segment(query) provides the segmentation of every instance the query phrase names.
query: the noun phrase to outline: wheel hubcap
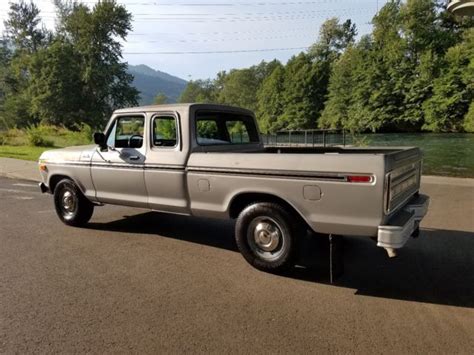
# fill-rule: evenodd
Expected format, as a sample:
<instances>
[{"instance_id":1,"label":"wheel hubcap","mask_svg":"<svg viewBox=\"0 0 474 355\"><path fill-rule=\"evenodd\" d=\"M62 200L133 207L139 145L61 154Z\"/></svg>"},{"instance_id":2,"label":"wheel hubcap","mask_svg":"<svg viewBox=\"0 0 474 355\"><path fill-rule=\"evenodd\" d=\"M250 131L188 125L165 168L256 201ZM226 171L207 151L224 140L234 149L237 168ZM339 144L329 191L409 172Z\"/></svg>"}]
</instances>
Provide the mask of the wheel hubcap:
<instances>
[{"instance_id":1,"label":"wheel hubcap","mask_svg":"<svg viewBox=\"0 0 474 355\"><path fill-rule=\"evenodd\" d=\"M264 251L271 252L275 250L278 246L280 242L281 237L281 233L279 229L273 222L269 221L261 221L255 226L254 231L254 240L257 246Z\"/></svg>"},{"instance_id":2,"label":"wheel hubcap","mask_svg":"<svg viewBox=\"0 0 474 355\"><path fill-rule=\"evenodd\" d=\"M76 205L76 201L75 197L71 191L66 190L63 194L62 199L62 204L63 208L66 213L72 213L75 209Z\"/></svg>"},{"instance_id":3,"label":"wheel hubcap","mask_svg":"<svg viewBox=\"0 0 474 355\"><path fill-rule=\"evenodd\" d=\"M274 261L281 257L285 253L287 248L287 244L285 240L286 236L282 232L283 230L278 222L270 216L259 216L252 220L249 225L247 233L247 238L248 244L253 253L261 259L269 262Z\"/></svg>"}]
</instances>

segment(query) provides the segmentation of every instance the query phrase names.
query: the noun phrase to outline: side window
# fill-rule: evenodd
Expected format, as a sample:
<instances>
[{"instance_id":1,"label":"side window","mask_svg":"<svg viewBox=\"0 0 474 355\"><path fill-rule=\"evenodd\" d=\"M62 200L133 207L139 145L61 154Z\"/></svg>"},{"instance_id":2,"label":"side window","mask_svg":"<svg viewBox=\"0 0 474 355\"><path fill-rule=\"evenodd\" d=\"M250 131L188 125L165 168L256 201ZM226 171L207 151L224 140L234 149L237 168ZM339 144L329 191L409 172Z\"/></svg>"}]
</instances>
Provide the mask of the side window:
<instances>
[{"instance_id":1,"label":"side window","mask_svg":"<svg viewBox=\"0 0 474 355\"><path fill-rule=\"evenodd\" d=\"M196 113L196 140L199 145L248 144L259 143L259 137L257 128L254 121L253 117L229 112L218 112L203 110Z\"/></svg>"},{"instance_id":2,"label":"side window","mask_svg":"<svg viewBox=\"0 0 474 355\"><path fill-rule=\"evenodd\" d=\"M249 134L246 125L242 122L244 121L226 121L226 126L231 142L231 143L235 144L248 143L250 142Z\"/></svg>"},{"instance_id":3,"label":"side window","mask_svg":"<svg viewBox=\"0 0 474 355\"><path fill-rule=\"evenodd\" d=\"M177 134L177 125L175 117L171 116L161 116L159 117L154 117L153 122L153 145L160 147L175 147L178 141Z\"/></svg>"},{"instance_id":4,"label":"side window","mask_svg":"<svg viewBox=\"0 0 474 355\"><path fill-rule=\"evenodd\" d=\"M107 144L116 148L141 148L143 144L144 120L144 116L124 116L116 119L114 125L110 131L107 140Z\"/></svg>"},{"instance_id":5,"label":"side window","mask_svg":"<svg viewBox=\"0 0 474 355\"><path fill-rule=\"evenodd\" d=\"M218 126L216 120L210 119L197 119L196 124L197 140L198 144L221 144L230 143L227 141L222 139L221 135L220 135Z\"/></svg>"}]
</instances>

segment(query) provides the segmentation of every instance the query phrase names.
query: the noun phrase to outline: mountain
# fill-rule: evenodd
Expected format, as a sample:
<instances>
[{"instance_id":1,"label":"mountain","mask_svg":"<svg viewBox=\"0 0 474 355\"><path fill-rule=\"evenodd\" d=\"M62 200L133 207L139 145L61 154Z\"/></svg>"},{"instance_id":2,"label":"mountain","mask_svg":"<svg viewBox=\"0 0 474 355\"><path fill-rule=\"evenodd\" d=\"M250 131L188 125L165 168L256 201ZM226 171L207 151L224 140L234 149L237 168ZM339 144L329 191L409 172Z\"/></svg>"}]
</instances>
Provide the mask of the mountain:
<instances>
[{"instance_id":1,"label":"mountain","mask_svg":"<svg viewBox=\"0 0 474 355\"><path fill-rule=\"evenodd\" d=\"M162 93L167 95L169 103L176 102L181 93L187 85L186 81L182 79L160 71L151 68L142 64L137 66L129 65L128 68L128 72L134 76L134 79L132 85L136 87L140 92L140 98L139 102L141 105L152 104L157 94Z\"/></svg>"}]
</instances>

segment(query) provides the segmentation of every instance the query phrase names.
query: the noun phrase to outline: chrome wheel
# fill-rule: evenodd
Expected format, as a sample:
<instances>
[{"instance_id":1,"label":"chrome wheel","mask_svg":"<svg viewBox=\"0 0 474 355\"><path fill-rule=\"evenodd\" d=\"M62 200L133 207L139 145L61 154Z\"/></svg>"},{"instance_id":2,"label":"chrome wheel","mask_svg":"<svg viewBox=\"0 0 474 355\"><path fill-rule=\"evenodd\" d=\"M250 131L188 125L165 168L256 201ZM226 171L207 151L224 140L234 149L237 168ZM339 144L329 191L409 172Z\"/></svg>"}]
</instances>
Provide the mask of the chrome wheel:
<instances>
[{"instance_id":1,"label":"chrome wheel","mask_svg":"<svg viewBox=\"0 0 474 355\"><path fill-rule=\"evenodd\" d=\"M74 215L77 209L78 201L77 202L77 197L74 191L73 191L68 188L64 188L61 192L61 210L63 214L64 218L72 218Z\"/></svg>"},{"instance_id":2,"label":"chrome wheel","mask_svg":"<svg viewBox=\"0 0 474 355\"><path fill-rule=\"evenodd\" d=\"M279 258L285 251L286 244L285 241L285 236L282 231L282 229L278 222L272 218L267 216L259 216L252 220L248 228L248 243L252 251L261 258L267 261L271 261Z\"/></svg>"}]
</instances>

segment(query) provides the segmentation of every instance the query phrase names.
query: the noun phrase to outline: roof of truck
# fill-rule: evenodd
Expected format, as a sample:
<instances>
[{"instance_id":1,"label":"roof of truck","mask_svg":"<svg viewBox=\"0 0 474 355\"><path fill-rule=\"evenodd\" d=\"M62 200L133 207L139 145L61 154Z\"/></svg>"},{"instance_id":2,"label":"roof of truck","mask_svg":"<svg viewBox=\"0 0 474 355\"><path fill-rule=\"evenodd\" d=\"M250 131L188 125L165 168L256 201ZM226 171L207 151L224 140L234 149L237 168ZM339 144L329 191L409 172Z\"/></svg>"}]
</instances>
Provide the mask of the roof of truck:
<instances>
[{"instance_id":1,"label":"roof of truck","mask_svg":"<svg viewBox=\"0 0 474 355\"><path fill-rule=\"evenodd\" d=\"M192 106L194 106L198 109L219 110L244 112L248 113L253 114L253 112L249 110L242 108L233 106L217 104L188 103L176 103L172 104L150 105L118 109L114 111L115 114L126 113L146 112L163 111L176 111L180 109L188 109Z\"/></svg>"}]
</instances>

